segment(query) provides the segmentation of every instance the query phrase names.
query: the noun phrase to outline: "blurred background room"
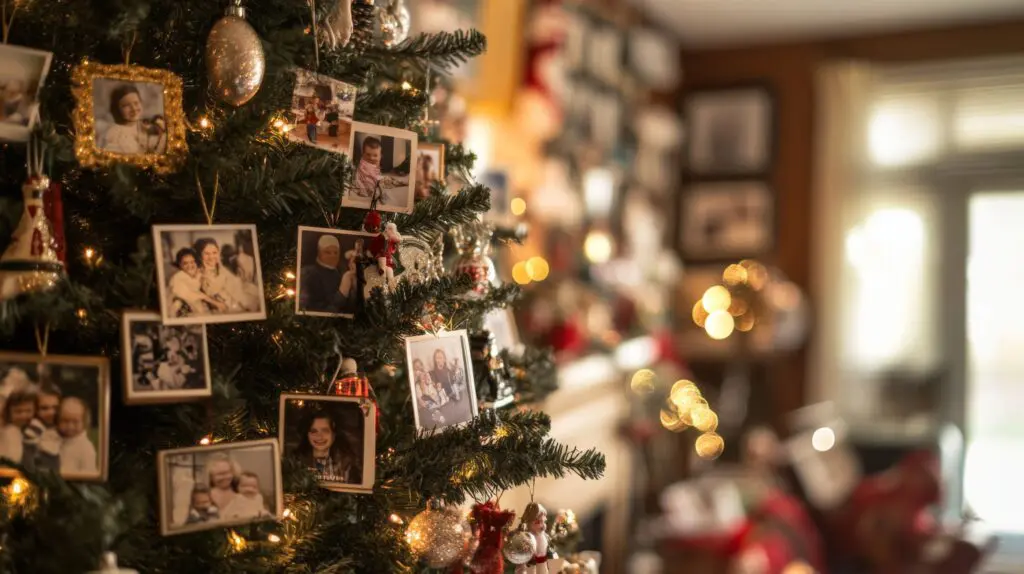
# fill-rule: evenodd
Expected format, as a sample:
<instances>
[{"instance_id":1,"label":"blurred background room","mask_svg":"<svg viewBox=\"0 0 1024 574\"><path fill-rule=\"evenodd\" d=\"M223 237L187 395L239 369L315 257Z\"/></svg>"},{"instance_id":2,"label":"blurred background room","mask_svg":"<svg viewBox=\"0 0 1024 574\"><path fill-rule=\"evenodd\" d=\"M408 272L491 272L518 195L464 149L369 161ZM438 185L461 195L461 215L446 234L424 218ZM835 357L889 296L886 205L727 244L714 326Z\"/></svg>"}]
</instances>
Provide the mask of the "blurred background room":
<instances>
[{"instance_id":1,"label":"blurred background room","mask_svg":"<svg viewBox=\"0 0 1024 574\"><path fill-rule=\"evenodd\" d=\"M772 0L376 0L409 33L477 27L488 36L488 53L451 78L430 83L432 126L451 144L464 143L478 154L472 174L446 174L449 191L474 178L492 186L493 241L514 243L508 251L467 244L459 262L491 281L521 285L525 305L487 324L513 366L518 340L552 348L561 388L545 400L556 439L607 454L608 469L603 481L552 480L503 495L502 506L519 509L532 500L569 512L573 559L553 571L653 574L911 574L1024 573L1024 402L1024 303L1018 299L1024 249L1024 3L1020 0Z\"/></svg>"}]
</instances>

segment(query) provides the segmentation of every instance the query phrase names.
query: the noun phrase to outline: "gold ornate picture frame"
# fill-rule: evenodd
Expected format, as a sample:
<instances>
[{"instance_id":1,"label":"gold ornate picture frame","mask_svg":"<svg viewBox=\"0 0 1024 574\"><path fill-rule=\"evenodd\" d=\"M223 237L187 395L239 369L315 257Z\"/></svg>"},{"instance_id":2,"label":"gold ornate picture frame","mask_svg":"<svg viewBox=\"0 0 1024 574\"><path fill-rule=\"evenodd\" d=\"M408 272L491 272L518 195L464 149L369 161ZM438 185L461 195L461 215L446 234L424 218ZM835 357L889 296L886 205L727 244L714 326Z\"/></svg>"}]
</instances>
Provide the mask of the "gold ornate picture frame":
<instances>
[{"instance_id":1,"label":"gold ornate picture frame","mask_svg":"<svg viewBox=\"0 0 1024 574\"><path fill-rule=\"evenodd\" d=\"M73 118L75 129L75 152L80 164L87 168L98 168L121 162L152 170L158 173L171 173L181 166L187 154L186 123L182 105L182 80L170 71L130 65L107 65L85 61L74 69L72 76L72 89L76 102Z\"/></svg>"}]
</instances>

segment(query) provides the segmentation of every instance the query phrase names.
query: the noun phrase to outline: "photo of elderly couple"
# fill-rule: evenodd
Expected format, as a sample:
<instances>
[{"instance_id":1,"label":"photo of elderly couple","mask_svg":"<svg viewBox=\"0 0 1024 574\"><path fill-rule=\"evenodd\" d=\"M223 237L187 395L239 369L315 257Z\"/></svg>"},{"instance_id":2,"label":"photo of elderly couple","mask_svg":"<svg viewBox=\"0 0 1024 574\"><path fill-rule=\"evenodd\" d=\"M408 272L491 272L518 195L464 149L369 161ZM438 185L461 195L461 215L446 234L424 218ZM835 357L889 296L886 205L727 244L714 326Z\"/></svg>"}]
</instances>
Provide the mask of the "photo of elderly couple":
<instances>
[{"instance_id":1,"label":"photo of elderly couple","mask_svg":"<svg viewBox=\"0 0 1024 574\"><path fill-rule=\"evenodd\" d=\"M361 294L362 260L375 234L371 233L309 227L298 227L298 273L296 281L296 314L352 318L364 301Z\"/></svg>"}]
</instances>

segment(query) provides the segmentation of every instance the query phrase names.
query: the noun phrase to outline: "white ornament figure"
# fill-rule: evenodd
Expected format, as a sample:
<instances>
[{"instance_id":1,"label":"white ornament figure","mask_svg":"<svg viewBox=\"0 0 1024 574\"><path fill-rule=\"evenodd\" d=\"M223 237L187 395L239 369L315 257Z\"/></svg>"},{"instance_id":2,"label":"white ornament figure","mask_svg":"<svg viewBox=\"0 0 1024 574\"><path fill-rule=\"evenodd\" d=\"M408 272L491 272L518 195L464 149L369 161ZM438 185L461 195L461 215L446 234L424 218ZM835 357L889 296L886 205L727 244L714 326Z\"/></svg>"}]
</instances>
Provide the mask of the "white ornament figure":
<instances>
[{"instance_id":1,"label":"white ornament figure","mask_svg":"<svg viewBox=\"0 0 1024 574\"><path fill-rule=\"evenodd\" d=\"M547 552L548 554L549 538L547 531L547 510L538 503L532 502L527 505L523 513L520 526L525 526L528 533L533 537L536 544L536 549L533 559L525 565L517 566L516 572L530 574L549 574Z\"/></svg>"},{"instance_id":2,"label":"white ornament figure","mask_svg":"<svg viewBox=\"0 0 1024 574\"><path fill-rule=\"evenodd\" d=\"M334 10L327 17L320 27L319 32L321 43L331 50L346 46L349 42L354 30L352 15L352 0L337 0Z\"/></svg>"},{"instance_id":3,"label":"white ornament figure","mask_svg":"<svg viewBox=\"0 0 1024 574\"><path fill-rule=\"evenodd\" d=\"M389 289L395 286L395 279L394 270L395 264L394 260L397 255L398 247L402 240L402 236L399 233L395 224L390 222L385 225L381 234L373 238L370 244L370 251L372 255L376 260L379 273L385 277L385 284Z\"/></svg>"}]
</instances>

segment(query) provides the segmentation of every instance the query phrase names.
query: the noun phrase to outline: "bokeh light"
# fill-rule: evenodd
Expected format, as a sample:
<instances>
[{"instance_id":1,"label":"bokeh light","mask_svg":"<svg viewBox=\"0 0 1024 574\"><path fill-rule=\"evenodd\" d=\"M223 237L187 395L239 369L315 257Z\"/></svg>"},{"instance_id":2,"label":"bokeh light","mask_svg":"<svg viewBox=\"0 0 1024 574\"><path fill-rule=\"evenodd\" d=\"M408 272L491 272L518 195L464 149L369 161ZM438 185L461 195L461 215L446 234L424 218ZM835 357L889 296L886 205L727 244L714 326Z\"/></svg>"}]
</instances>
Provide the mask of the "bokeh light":
<instances>
[{"instance_id":1,"label":"bokeh light","mask_svg":"<svg viewBox=\"0 0 1024 574\"><path fill-rule=\"evenodd\" d=\"M706 407L704 408L695 408L691 410L691 418L693 422L693 426L698 430L704 432L712 432L717 430L718 424L718 415L711 409Z\"/></svg>"},{"instance_id":2,"label":"bokeh light","mask_svg":"<svg viewBox=\"0 0 1024 574\"><path fill-rule=\"evenodd\" d=\"M693 413L698 410L709 408L706 400L702 397L697 397L690 400L686 406L679 409L679 418L689 426L694 426Z\"/></svg>"},{"instance_id":3,"label":"bokeh light","mask_svg":"<svg viewBox=\"0 0 1024 574\"><path fill-rule=\"evenodd\" d=\"M543 257L535 256L526 261L526 269L527 273L532 280L539 282L544 280L548 277L550 270L548 262Z\"/></svg>"},{"instance_id":4,"label":"bokeh light","mask_svg":"<svg viewBox=\"0 0 1024 574\"><path fill-rule=\"evenodd\" d=\"M714 313L715 311L726 310L730 307L732 299L730 292L726 287L719 285L715 285L707 289L703 295L701 301L704 308L708 313Z\"/></svg>"},{"instance_id":5,"label":"bokeh light","mask_svg":"<svg viewBox=\"0 0 1024 574\"><path fill-rule=\"evenodd\" d=\"M747 272L747 283L754 291L759 291L768 283L769 275L767 268L762 264L752 260L744 260L739 263Z\"/></svg>"},{"instance_id":6,"label":"bokeh light","mask_svg":"<svg viewBox=\"0 0 1024 574\"><path fill-rule=\"evenodd\" d=\"M684 379L674 383L670 391L669 396L670 400L676 405L681 408L690 408L694 400L701 398L700 390L694 382Z\"/></svg>"},{"instance_id":7,"label":"bokeh light","mask_svg":"<svg viewBox=\"0 0 1024 574\"><path fill-rule=\"evenodd\" d=\"M743 267L737 264L731 264L723 271L723 282L729 286L734 286L742 284L747 281L747 270Z\"/></svg>"},{"instance_id":8,"label":"bokeh light","mask_svg":"<svg viewBox=\"0 0 1024 574\"><path fill-rule=\"evenodd\" d=\"M651 369L639 369L632 377L630 383L630 388L634 393L642 395L649 394L655 390L656 374Z\"/></svg>"},{"instance_id":9,"label":"bokeh light","mask_svg":"<svg viewBox=\"0 0 1024 574\"><path fill-rule=\"evenodd\" d=\"M692 312L692 317L694 322L698 327L703 328L706 320L708 316L708 312L704 308L702 301L697 301L694 305Z\"/></svg>"},{"instance_id":10,"label":"bokeh light","mask_svg":"<svg viewBox=\"0 0 1024 574\"><path fill-rule=\"evenodd\" d=\"M808 564L802 561L795 561L786 565L781 574L815 574L815 570Z\"/></svg>"},{"instance_id":11,"label":"bokeh light","mask_svg":"<svg viewBox=\"0 0 1024 574\"><path fill-rule=\"evenodd\" d=\"M834 431L828 427L821 427L814 431L811 438L812 446L814 449L820 452L825 452L832 449L836 442L836 437Z\"/></svg>"},{"instance_id":12,"label":"bokeh light","mask_svg":"<svg viewBox=\"0 0 1024 574\"><path fill-rule=\"evenodd\" d=\"M587 236L584 242L584 253L586 257L590 262L600 264L605 263L611 259L614 246L612 238L606 233L602 231L591 231Z\"/></svg>"},{"instance_id":13,"label":"bokeh light","mask_svg":"<svg viewBox=\"0 0 1024 574\"><path fill-rule=\"evenodd\" d=\"M735 322L733 317L725 310L717 310L710 313L705 322L704 328L709 337L716 340L721 340L730 336L735 328Z\"/></svg>"},{"instance_id":14,"label":"bokeh light","mask_svg":"<svg viewBox=\"0 0 1024 574\"><path fill-rule=\"evenodd\" d=\"M531 278L526 266L525 262L521 261L514 264L512 270L512 276L514 281L518 284L525 285L531 282Z\"/></svg>"},{"instance_id":15,"label":"bokeh light","mask_svg":"<svg viewBox=\"0 0 1024 574\"><path fill-rule=\"evenodd\" d=\"M695 450L698 456L706 460L713 460L718 458L724 451L725 445L724 440L721 436L714 432L705 432L698 437L695 442Z\"/></svg>"},{"instance_id":16,"label":"bokeh light","mask_svg":"<svg viewBox=\"0 0 1024 574\"><path fill-rule=\"evenodd\" d=\"M677 412L671 404L663 406L659 415L660 421L663 427L673 432L680 432L686 429L687 425L682 422Z\"/></svg>"},{"instance_id":17,"label":"bokeh light","mask_svg":"<svg viewBox=\"0 0 1024 574\"><path fill-rule=\"evenodd\" d=\"M510 203L510 210L513 215L520 216L524 214L526 210L526 201L522 198L517 198L512 199Z\"/></svg>"}]
</instances>

